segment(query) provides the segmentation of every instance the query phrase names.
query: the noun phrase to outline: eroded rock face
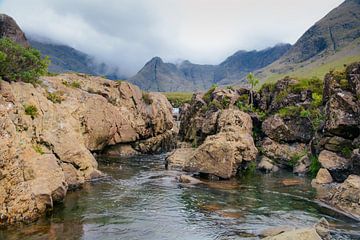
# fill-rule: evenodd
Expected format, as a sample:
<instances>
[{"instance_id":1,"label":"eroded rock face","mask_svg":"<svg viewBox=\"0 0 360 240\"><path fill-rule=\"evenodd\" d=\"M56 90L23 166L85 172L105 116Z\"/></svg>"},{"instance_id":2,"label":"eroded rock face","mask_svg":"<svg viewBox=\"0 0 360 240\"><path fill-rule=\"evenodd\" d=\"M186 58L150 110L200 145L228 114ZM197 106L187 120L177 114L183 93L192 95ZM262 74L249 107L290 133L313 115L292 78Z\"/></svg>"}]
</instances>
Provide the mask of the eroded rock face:
<instances>
[{"instance_id":1,"label":"eroded rock face","mask_svg":"<svg viewBox=\"0 0 360 240\"><path fill-rule=\"evenodd\" d=\"M302 142L307 143L312 139L313 133L311 122L307 118L303 118L297 117L286 119L281 118L278 114L271 116L264 121L262 125L262 129L267 136L276 141L281 142Z\"/></svg>"},{"instance_id":2,"label":"eroded rock face","mask_svg":"<svg viewBox=\"0 0 360 240\"><path fill-rule=\"evenodd\" d=\"M52 208L54 202L62 200L66 194L67 190L79 187L84 181L99 177L101 173L97 170L97 163L91 152L96 151L101 152L106 146L121 144L132 144L139 147L140 152L150 152L157 151L175 140L174 136L175 130L170 106L165 97L159 94L149 94L147 104L143 99L142 92L136 87L125 82L119 83L97 77L92 77L76 74L65 74L60 76L42 78L43 85L35 87L30 84L19 82L11 83L0 81L0 207L0 224L11 223L18 221L28 221L36 219L47 209Z\"/></svg>"}]
</instances>

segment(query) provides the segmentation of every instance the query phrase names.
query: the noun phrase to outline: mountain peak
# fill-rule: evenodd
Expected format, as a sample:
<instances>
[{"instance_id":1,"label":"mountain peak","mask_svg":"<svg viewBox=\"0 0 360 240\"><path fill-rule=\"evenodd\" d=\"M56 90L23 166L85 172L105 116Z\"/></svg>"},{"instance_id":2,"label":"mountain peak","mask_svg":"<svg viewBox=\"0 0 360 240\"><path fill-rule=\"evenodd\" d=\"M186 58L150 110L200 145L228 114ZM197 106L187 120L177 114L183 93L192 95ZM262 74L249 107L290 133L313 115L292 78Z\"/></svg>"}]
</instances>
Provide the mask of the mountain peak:
<instances>
[{"instance_id":1,"label":"mountain peak","mask_svg":"<svg viewBox=\"0 0 360 240\"><path fill-rule=\"evenodd\" d=\"M0 14L0 38L6 37L11 39L19 44L20 44L24 46L28 48L29 44L25 35L16 22L13 18L5 14Z\"/></svg>"}]
</instances>

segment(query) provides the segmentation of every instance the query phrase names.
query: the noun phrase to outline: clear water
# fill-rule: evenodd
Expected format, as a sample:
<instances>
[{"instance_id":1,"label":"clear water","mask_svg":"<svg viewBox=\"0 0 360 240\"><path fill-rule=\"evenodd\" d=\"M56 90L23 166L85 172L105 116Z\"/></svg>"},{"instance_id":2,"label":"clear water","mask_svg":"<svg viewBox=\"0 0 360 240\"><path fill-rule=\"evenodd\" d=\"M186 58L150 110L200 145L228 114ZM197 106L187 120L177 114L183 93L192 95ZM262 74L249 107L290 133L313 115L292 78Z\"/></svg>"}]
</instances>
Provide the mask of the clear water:
<instances>
[{"instance_id":1,"label":"clear water","mask_svg":"<svg viewBox=\"0 0 360 240\"><path fill-rule=\"evenodd\" d=\"M131 158L99 158L100 169L109 176L102 180L84 185L82 190L68 193L64 203L56 207L52 213L35 223L27 225L20 225L8 228L0 231L0 239L28 239L32 240L49 239L151 239L258 239L261 231L270 227L281 226L306 227L311 226L323 216L330 222L333 239L360 239L360 224L357 222L320 205L314 201L315 193L311 187L308 179L294 177L292 174L282 173L271 175L256 174L226 182L216 182L195 186L178 183L175 178L180 172L168 171L164 170L164 156L160 155ZM284 186L281 181L285 178L294 178L300 180L301 184L294 186Z\"/></svg>"}]
</instances>

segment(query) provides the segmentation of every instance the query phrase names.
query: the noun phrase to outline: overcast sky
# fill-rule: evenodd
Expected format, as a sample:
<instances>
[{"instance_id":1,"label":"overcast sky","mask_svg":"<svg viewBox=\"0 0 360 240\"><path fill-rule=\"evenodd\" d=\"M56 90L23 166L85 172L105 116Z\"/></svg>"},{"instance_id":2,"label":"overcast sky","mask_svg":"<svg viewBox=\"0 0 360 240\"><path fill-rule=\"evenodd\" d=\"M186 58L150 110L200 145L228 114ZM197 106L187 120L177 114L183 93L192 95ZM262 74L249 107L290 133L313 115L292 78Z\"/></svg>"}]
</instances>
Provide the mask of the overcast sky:
<instances>
[{"instance_id":1,"label":"overcast sky","mask_svg":"<svg viewBox=\"0 0 360 240\"><path fill-rule=\"evenodd\" d=\"M191 62L217 64L238 50L262 49L280 43L294 43L312 25L324 16L332 9L340 4L342 0L199 0L0 0L0 7L1 11L13 17L27 34L43 36L59 43L63 43L94 56L100 60L120 67L120 71L124 74L131 75L135 73L153 56L160 56L166 61L176 62L182 59L189 59Z\"/></svg>"}]
</instances>

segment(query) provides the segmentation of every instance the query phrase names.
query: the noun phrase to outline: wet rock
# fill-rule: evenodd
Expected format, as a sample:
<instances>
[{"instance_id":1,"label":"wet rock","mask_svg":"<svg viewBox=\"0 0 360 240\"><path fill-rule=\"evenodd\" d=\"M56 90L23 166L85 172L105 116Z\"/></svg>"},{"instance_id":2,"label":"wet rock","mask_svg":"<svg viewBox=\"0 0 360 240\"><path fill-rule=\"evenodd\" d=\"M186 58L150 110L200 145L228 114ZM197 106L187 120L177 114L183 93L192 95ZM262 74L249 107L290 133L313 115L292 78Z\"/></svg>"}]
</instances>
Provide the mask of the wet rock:
<instances>
[{"instance_id":1,"label":"wet rock","mask_svg":"<svg viewBox=\"0 0 360 240\"><path fill-rule=\"evenodd\" d=\"M179 182L188 184L192 184L193 185L202 183L202 181L199 181L201 180L195 178L188 175L180 175L179 178Z\"/></svg>"},{"instance_id":2,"label":"wet rock","mask_svg":"<svg viewBox=\"0 0 360 240\"><path fill-rule=\"evenodd\" d=\"M357 219L360 219L360 176L354 175L350 175L344 182L337 187L333 189L332 193L326 196L321 200L327 203Z\"/></svg>"},{"instance_id":3,"label":"wet rock","mask_svg":"<svg viewBox=\"0 0 360 240\"><path fill-rule=\"evenodd\" d=\"M260 237L264 238L267 237L279 235L279 234L290 231L295 230L293 227L287 226L277 226L279 227L274 227L268 228L264 230L260 233Z\"/></svg>"},{"instance_id":4,"label":"wet rock","mask_svg":"<svg viewBox=\"0 0 360 240\"><path fill-rule=\"evenodd\" d=\"M331 175L327 169L323 168L321 168L318 172L316 178L312 180L312 185L315 184L328 184L333 182L333 179Z\"/></svg>"},{"instance_id":5,"label":"wet rock","mask_svg":"<svg viewBox=\"0 0 360 240\"><path fill-rule=\"evenodd\" d=\"M306 118L294 117L286 119L281 118L279 115L274 115L269 117L264 121L262 125L262 129L267 136L276 141L281 142L304 142L304 143L308 142L312 139L313 133L311 122Z\"/></svg>"},{"instance_id":6,"label":"wet rock","mask_svg":"<svg viewBox=\"0 0 360 240\"><path fill-rule=\"evenodd\" d=\"M305 229L300 229L289 231L287 231L278 235L273 236L264 238L264 240L288 240L292 239L301 240L323 240L317 232L315 228L303 228Z\"/></svg>"},{"instance_id":7,"label":"wet rock","mask_svg":"<svg viewBox=\"0 0 360 240\"><path fill-rule=\"evenodd\" d=\"M116 144L118 145L114 145L110 146L103 151L104 156L105 155L114 156L133 156L139 154L130 144Z\"/></svg>"},{"instance_id":8,"label":"wet rock","mask_svg":"<svg viewBox=\"0 0 360 240\"><path fill-rule=\"evenodd\" d=\"M306 155L302 157L295 163L295 165L293 169L293 173L295 173L299 175L303 175L307 173L309 169L311 162L308 156Z\"/></svg>"},{"instance_id":9,"label":"wet rock","mask_svg":"<svg viewBox=\"0 0 360 240\"><path fill-rule=\"evenodd\" d=\"M288 179L284 179L281 181L284 186L294 186L304 184L304 180L302 179L293 179L295 178L291 179L290 178Z\"/></svg>"},{"instance_id":10,"label":"wet rock","mask_svg":"<svg viewBox=\"0 0 360 240\"><path fill-rule=\"evenodd\" d=\"M350 173L351 161L342 157L341 157L335 153L331 152L327 150L323 150L320 154L318 158L319 162L321 163L322 167L327 169L330 173L334 180L340 182L344 181L349 174Z\"/></svg>"},{"instance_id":11,"label":"wet rock","mask_svg":"<svg viewBox=\"0 0 360 240\"><path fill-rule=\"evenodd\" d=\"M165 162L166 169L171 170L182 170L184 167L186 162L191 158L195 151L195 149L193 148L178 148L173 151L166 157Z\"/></svg>"},{"instance_id":12,"label":"wet rock","mask_svg":"<svg viewBox=\"0 0 360 240\"><path fill-rule=\"evenodd\" d=\"M352 147L352 141L348 139L343 138L338 136L334 136L332 137L328 137L323 139L324 148L327 150L334 152L340 152L345 148L347 147L350 148Z\"/></svg>"},{"instance_id":13,"label":"wet rock","mask_svg":"<svg viewBox=\"0 0 360 240\"><path fill-rule=\"evenodd\" d=\"M325 218L321 218L319 222L314 226L316 231L323 240L331 240L332 238L329 231L329 223Z\"/></svg>"},{"instance_id":14,"label":"wet rock","mask_svg":"<svg viewBox=\"0 0 360 240\"><path fill-rule=\"evenodd\" d=\"M258 164L257 168L262 171L266 173L276 172L280 169L274 164L273 165L273 161L265 156L261 156L260 158L260 162Z\"/></svg>"},{"instance_id":15,"label":"wet rock","mask_svg":"<svg viewBox=\"0 0 360 240\"><path fill-rule=\"evenodd\" d=\"M169 130L156 136L145 140L141 140L133 144L135 150L141 153L147 154L151 154L165 152L170 151L175 148L176 148L177 141L176 137L178 132L177 128L175 129L176 128Z\"/></svg>"}]
</instances>

